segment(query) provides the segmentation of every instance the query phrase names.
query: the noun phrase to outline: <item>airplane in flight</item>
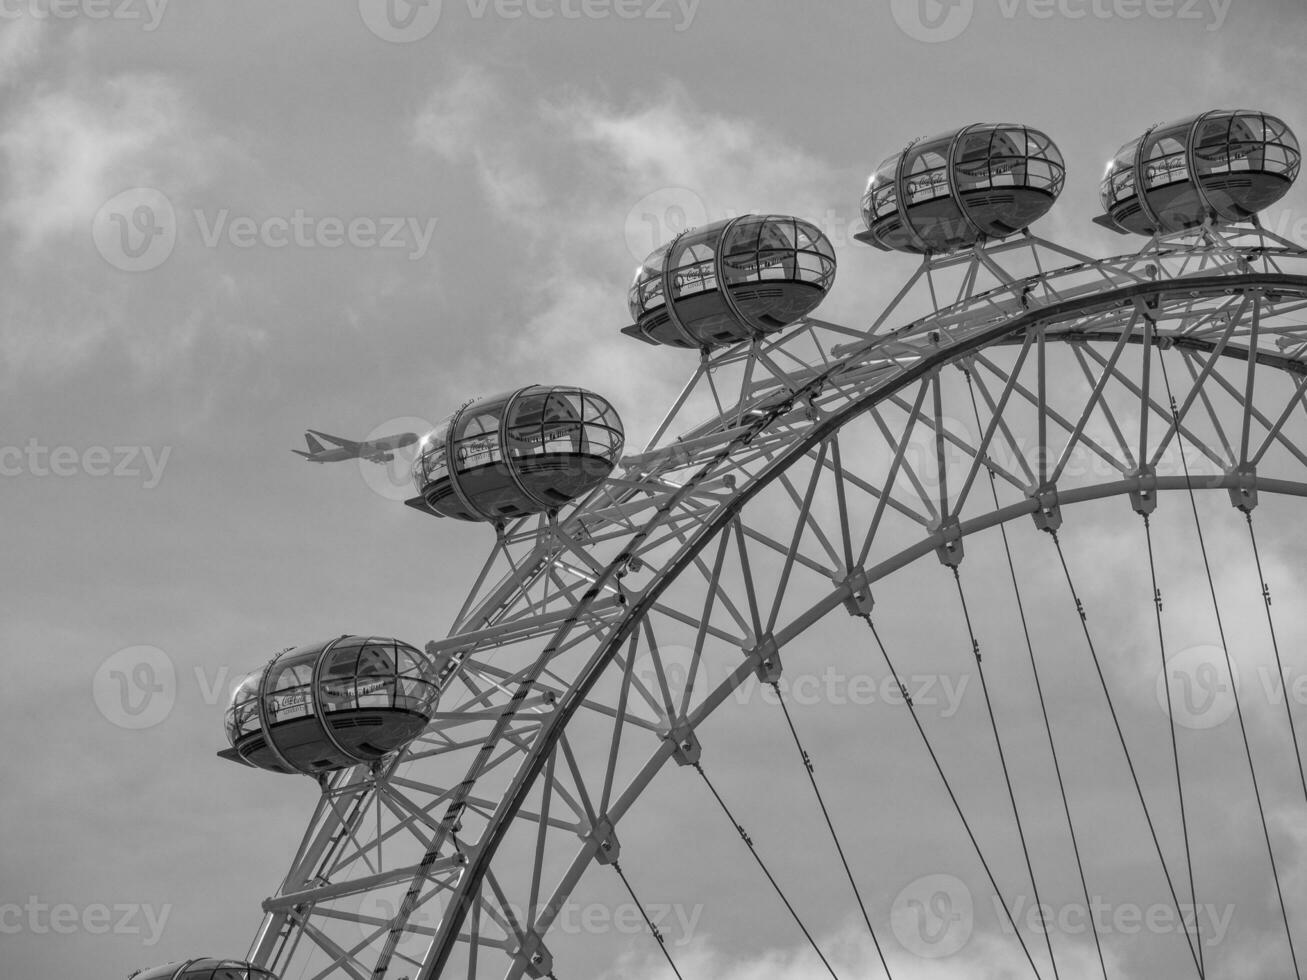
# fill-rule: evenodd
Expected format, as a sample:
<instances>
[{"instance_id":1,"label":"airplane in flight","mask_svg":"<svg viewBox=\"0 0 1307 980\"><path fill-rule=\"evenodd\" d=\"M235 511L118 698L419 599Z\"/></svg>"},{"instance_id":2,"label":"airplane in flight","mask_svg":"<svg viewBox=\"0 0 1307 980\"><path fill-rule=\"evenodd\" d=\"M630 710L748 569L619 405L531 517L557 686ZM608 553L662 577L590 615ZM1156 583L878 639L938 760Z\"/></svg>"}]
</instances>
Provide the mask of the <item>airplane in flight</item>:
<instances>
[{"instance_id":1,"label":"airplane in flight","mask_svg":"<svg viewBox=\"0 0 1307 980\"><path fill-rule=\"evenodd\" d=\"M369 441L357 442L309 429L304 433L308 451L291 450L296 454L314 463L338 462L354 459L363 459L380 464L388 463L394 459L394 452L418 442L416 433L406 432ZM321 440L328 442L332 446L324 446Z\"/></svg>"}]
</instances>

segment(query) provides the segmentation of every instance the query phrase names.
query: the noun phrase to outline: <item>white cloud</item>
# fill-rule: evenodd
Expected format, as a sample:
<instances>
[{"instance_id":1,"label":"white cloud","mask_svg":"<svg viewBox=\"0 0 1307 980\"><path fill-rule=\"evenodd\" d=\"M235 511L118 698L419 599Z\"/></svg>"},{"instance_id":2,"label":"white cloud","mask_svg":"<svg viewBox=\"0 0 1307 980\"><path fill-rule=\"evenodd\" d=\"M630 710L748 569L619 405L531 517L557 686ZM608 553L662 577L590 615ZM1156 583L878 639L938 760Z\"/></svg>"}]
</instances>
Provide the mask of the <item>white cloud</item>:
<instances>
[{"instance_id":1,"label":"white cloud","mask_svg":"<svg viewBox=\"0 0 1307 980\"><path fill-rule=\"evenodd\" d=\"M843 187L833 166L784 140L756 121L704 111L676 86L638 104L618 106L572 92L540 93L525 99L511 95L498 77L478 68L464 72L434 94L413 122L413 139L452 166L468 166L494 220L513 230L500 265L519 268L531 306L523 311L525 342L515 354L541 368L551 363L564 377L603 387L614 377L628 378L622 404L667 406L693 365L692 354L646 346L617 332L628 321L624 292L637 261L677 228L657 215L658 235L635 245L655 230L646 227L636 205L667 190L698 205L693 224L755 210L803 215L824 224L838 246L857 213L857 188ZM845 214L830 207L830 201L846 202ZM641 430L653 418L629 419Z\"/></svg>"},{"instance_id":2,"label":"white cloud","mask_svg":"<svg viewBox=\"0 0 1307 980\"><path fill-rule=\"evenodd\" d=\"M29 17L9 21L0 33L0 88L22 81L24 71L35 61L41 50L44 38L42 21Z\"/></svg>"},{"instance_id":3,"label":"white cloud","mask_svg":"<svg viewBox=\"0 0 1307 980\"><path fill-rule=\"evenodd\" d=\"M1030 965L1013 937L976 934L958 954L942 959L924 959L899 949L888 929L877 932L892 974L920 980L1006 980L1031 976ZM749 958L726 953L709 942L698 943L689 951L671 950L682 976L712 977L716 980L826 980L830 975L808 945L765 951ZM820 937L817 942L839 977L876 978L886 976L875 948L861 923L850 923L842 931ZM1055 951L1061 976L1090 977L1101 972L1096 953L1088 941L1070 947L1064 939L1059 943L1055 937ZM664 959L655 952L652 957L626 955L603 975L603 980L662 980L669 973ZM1124 980L1131 979L1109 949L1105 954L1109 975ZM1051 974L1042 951L1033 953L1041 974Z\"/></svg>"},{"instance_id":4,"label":"white cloud","mask_svg":"<svg viewBox=\"0 0 1307 980\"><path fill-rule=\"evenodd\" d=\"M100 205L113 194L132 186L153 186L168 193L200 183L213 173L223 141L202 131L178 90L166 79L153 75L121 75L93 86L73 82L63 88L42 88L8 115L0 142L7 175L0 214L28 250L43 246L52 235L85 231Z\"/></svg>"}]
</instances>

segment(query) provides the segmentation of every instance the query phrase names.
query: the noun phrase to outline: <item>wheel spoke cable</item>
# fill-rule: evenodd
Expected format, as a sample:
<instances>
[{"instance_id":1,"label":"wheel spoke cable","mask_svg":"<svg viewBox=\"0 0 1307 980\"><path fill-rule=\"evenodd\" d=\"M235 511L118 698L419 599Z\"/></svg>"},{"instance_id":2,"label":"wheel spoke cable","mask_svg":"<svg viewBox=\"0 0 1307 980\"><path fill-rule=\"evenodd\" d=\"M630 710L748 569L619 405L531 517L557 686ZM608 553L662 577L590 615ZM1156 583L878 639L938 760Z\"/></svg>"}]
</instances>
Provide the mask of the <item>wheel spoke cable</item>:
<instances>
[{"instance_id":1,"label":"wheel spoke cable","mask_svg":"<svg viewBox=\"0 0 1307 980\"><path fill-rule=\"evenodd\" d=\"M803 746L778 682L772 681L773 686L795 745L802 759L806 772L847 877L886 977L893 978L881 945L873 927L864 901L862 897L822 794L815 777L815 768L810 755Z\"/></svg>"},{"instance_id":2,"label":"wheel spoke cable","mask_svg":"<svg viewBox=\"0 0 1307 980\"><path fill-rule=\"evenodd\" d=\"M1198 951L1200 972L1205 970L1200 918L1197 914L1196 891L1184 793L1178 749L1178 743L1168 671L1162 616L1163 602L1157 578L1155 556L1151 532L1151 520L1145 512L1142 516L1146 536L1156 627L1166 703L1183 841L1190 890L1191 906L1195 911L1194 920L1195 938Z\"/></svg>"},{"instance_id":3,"label":"wheel spoke cable","mask_svg":"<svg viewBox=\"0 0 1307 980\"><path fill-rule=\"evenodd\" d=\"M633 902L639 910L651 934L658 944L663 955L677 980L684 980L668 948L665 938L650 917L644 905L639 899L623 870L619 861L613 861L613 866Z\"/></svg>"},{"instance_id":4,"label":"wheel spoke cable","mask_svg":"<svg viewBox=\"0 0 1307 980\"><path fill-rule=\"evenodd\" d=\"M1301 980L1301 976L1272 844L1240 698L1234 678L1234 667L1228 648L1223 623L1201 522L1186 456L1184 439L1180 427L1178 407L1170 385L1165 357L1159 354L1159 359L1167 392L1190 504L1221 645L1231 683L1232 694L1261 825L1263 832L1295 977Z\"/></svg>"},{"instance_id":5,"label":"wheel spoke cable","mask_svg":"<svg viewBox=\"0 0 1307 980\"><path fill-rule=\"evenodd\" d=\"M1054 738L1021 591L1005 523L1000 523L999 528L1015 599L1054 769L1086 909L1092 908L1093 904L1089 891L1084 867ZM1103 978L1107 980L1106 964L1097 922L1090 916L1096 952ZM985 431L981 424L972 376L969 370L964 370L978 431ZM995 472L986 455L984 462L990 485L992 497L996 511L1000 508Z\"/></svg>"},{"instance_id":6,"label":"wheel spoke cable","mask_svg":"<svg viewBox=\"0 0 1307 980\"><path fill-rule=\"evenodd\" d=\"M870 615L860 616L868 625L889 671L899 689L905 704L968 836L1008 922L1037 980L1041 977L1026 942L1013 917L1010 906L998 885L997 881L951 784L917 714L913 700L895 667Z\"/></svg>"},{"instance_id":7,"label":"wheel spoke cable","mask_svg":"<svg viewBox=\"0 0 1307 980\"><path fill-rule=\"evenodd\" d=\"M1171 873L1160 844L1160 840L1143 792L1141 783L1118 716L1087 621L1087 614L1075 586L1057 531L1050 530L1060 563L1078 614L1091 657L1105 697L1111 718L1124 754L1134 787L1171 895L1176 914L1180 917L1180 904ZM1186 930L1185 939L1199 977L1204 978L1203 968L1191 937Z\"/></svg>"},{"instance_id":8,"label":"wheel spoke cable","mask_svg":"<svg viewBox=\"0 0 1307 980\"><path fill-rule=\"evenodd\" d=\"M743 826L738 822L699 762L694 762L694 768L702 778L723 812L733 825L761 870L778 895L793 919L833 980L840 980L832 966L776 879L766 865L751 838Z\"/></svg>"},{"instance_id":9,"label":"wheel spoke cable","mask_svg":"<svg viewBox=\"0 0 1307 980\"><path fill-rule=\"evenodd\" d=\"M1032 891L1036 909L1043 909L1036 878L1006 758L986 680L980 645L974 630L958 565L953 565L952 570L981 685L987 713L998 754L1022 852L1032 886ZM1060 979L1051 943L1051 933L1045 922L1042 929L1055 980Z\"/></svg>"},{"instance_id":10,"label":"wheel spoke cable","mask_svg":"<svg viewBox=\"0 0 1307 980\"><path fill-rule=\"evenodd\" d=\"M1287 680L1282 661L1271 609L1272 602L1269 586L1265 580L1251 512L1245 514L1257 570L1272 644L1280 680L1288 724L1295 752L1299 775L1305 801L1307 801L1307 777L1304 773L1304 765L1296 731L1296 727L1287 688Z\"/></svg>"}]
</instances>

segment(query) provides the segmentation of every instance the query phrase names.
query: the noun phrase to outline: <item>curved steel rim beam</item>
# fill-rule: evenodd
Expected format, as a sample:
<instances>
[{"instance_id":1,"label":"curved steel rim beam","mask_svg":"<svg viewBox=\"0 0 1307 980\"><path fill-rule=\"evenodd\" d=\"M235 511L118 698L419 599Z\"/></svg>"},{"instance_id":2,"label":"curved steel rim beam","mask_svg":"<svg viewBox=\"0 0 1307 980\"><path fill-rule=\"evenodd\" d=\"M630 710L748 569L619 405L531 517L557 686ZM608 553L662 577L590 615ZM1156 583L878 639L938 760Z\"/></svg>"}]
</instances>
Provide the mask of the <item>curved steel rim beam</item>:
<instances>
[{"instance_id":1,"label":"curved steel rim beam","mask_svg":"<svg viewBox=\"0 0 1307 980\"><path fill-rule=\"evenodd\" d=\"M952 347L923 352L922 360L815 426L718 512L665 567L662 575L629 607L626 617L612 629L587 668L542 727L532 755L525 761L494 813L484 839L470 858L441 924L433 953L416 980L431 980L439 976L453 948L479 885L509 825L520 809L572 716L627 638L662 593L757 493L817 444L881 402L949 362L1010 335L1106 309L1131 305L1135 299L1242 293L1270 286L1307 295L1307 276L1270 273L1255 273L1142 283L1033 310L975 334ZM741 435L726 445L656 511L654 516L586 591L540 653L539 666L560 646L636 547L660 525L662 518L737 449L746 445L787 408L779 404ZM815 377L798 395L821 388L848 360ZM538 677L538 666L522 681L517 697L522 697ZM443 824L449 827L463 802L453 800ZM878 338L869 342L862 352L875 348ZM443 834L432 845L439 848Z\"/></svg>"}]
</instances>

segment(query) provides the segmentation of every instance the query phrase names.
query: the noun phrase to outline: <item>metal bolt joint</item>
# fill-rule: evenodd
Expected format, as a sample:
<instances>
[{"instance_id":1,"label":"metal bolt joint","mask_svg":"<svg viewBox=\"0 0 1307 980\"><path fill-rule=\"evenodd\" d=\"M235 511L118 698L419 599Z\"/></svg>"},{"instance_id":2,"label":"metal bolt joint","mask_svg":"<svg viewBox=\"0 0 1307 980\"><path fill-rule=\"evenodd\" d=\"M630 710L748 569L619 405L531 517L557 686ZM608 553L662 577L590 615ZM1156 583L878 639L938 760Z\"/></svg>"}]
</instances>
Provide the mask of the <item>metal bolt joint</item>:
<instances>
[{"instance_id":1,"label":"metal bolt joint","mask_svg":"<svg viewBox=\"0 0 1307 980\"><path fill-rule=\"evenodd\" d=\"M871 615L874 607L874 601L869 580L865 569L858 569L852 573L844 580L844 584L849 588L850 594L842 601L851 616L862 617Z\"/></svg>"},{"instance_id":2,"label":"metal bolt joint","mask_svg":"<svg viewBox=\"0 0 1307 980\"><path fill-rule=\"evenodd\" d=\"M1257 476L1256 467L1250 463L1231 468L1226 474L1237 479L1237 485L1229 488L1229 495L1233 506L1244 513L1249 515L1255 509L1258 503Z\"/></svg>"},{"instance_id":3,"label":"metal bolt joint","mask_svg":"<svg viewBox=\"0 0 1307 980\"><path fill-rule=\"evenodd\" d=\"M963 539L959 522L953 517L940 525L936 531L937 537L941 539L936 548L936 554L942 564L948 567L956 568L960 565L964 555Z\"/></svg>"},{"instance_id":4,"label":"metal bolt joint","mask_svg":"<svg viewBox=\"0 0 1307 980\"><path fill-rule=\"evenodd\" d=\"M589 831L580 835L584 840L593 842L596 848L595 860L602 865L612 865L619 859L621 850L620 843L616 836L613 823L606 815L598 819Z\"/></svg>"},{"instance_id":5,"label":"metal bolt joint","mask_svg":"<svg viewBox=\"0 0 1307 980\"><path fill-rule=\"evenodd\" d=\"M746 657L754 661L756 674L763 683L774 684L781 678L783 671L778 645L773 634L768 633L751 649L745 651Z\"/></svg>"},{"instance_id":6,"label":"metal bolt joint","mask_svg":"<svg viewBox=\"0 0 1307 980\"><path fill-rule=\"evenodd\" d=\"M1128 493L1133 510L1142 516L1149 516L1156 510L1157 500L1156 474L1154 468L1150 466L1142 466L1132 474L1134 485Z\"/></svg>"},{"instance_id":7,"label":"metal bolt joint","mask_svg":"<svg viewBox=\"0 0 1307 980\"><path fill-rule=\"evenodd\" d=\"M663 736L674 745L673 758L679 766L691 766L698 765L702 752L702 747L693 729L685 721L681 721Z\"/></svg>"},{"instance_id":8,"label":"metal bolt joint","mask_svg":"<svg viewBox=\"0 0 1307 980\"><path fill-rule=\"evenodd\" d=\"M1051 533L1056 531L1062 526L1062 518L1056 485L1047 485L1032 492L1031 497L1037 502L1037 507L1032 516L1038 529Z\"/></svg>"},{"instance_id":9,"label":"metal bolt joint","mask_svg":"<svg viewBox=\"0 0 1307 980\"><path fill-rule=\"evenodd\" d=\"M513 954L513 959L522 965L526 975L536 980L549 977L553 970L553 956L544 945L541 936L533 932L525 935L522 943Z\"/></svg>"}]
</instances>

